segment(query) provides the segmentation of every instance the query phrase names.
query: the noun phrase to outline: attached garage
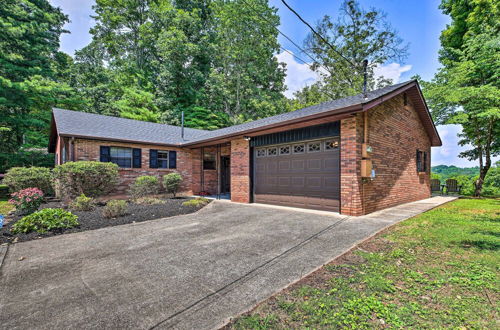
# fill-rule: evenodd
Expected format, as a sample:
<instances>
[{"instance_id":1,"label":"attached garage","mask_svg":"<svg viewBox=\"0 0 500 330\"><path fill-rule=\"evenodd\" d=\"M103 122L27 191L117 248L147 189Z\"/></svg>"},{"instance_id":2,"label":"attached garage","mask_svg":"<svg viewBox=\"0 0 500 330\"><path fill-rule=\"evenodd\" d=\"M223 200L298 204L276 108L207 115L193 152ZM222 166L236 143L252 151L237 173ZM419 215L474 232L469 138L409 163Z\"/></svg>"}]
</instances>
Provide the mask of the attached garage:
<instances>
[{"instance_id":1,"label":"attached garage","mask_svg":"<svg viewBox=\"0 0 500 330\"><path fill-rule=\"evenodd\" d=\"M310 127L291 131L283 132L269 136L256 137L253 141L256 146L253 151L253 180L254 202L262 203L339 212L340 200L340 146L338 122Z\"/></svg>"}]
</instances>

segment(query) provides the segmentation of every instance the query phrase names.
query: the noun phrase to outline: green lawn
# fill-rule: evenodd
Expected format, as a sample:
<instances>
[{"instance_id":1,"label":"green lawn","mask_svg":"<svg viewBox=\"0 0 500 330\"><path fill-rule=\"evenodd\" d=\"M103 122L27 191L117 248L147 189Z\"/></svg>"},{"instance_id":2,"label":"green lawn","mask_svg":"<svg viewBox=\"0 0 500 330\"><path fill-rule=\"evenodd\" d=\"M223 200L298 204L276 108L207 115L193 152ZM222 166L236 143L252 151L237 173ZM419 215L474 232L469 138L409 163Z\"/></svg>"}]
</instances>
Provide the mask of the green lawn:
<instances>
[{"instance_id":1,"label":"green lawn","mask_svg":"<svg viewBox=\"0 0 500 330\"><path fill-rule=\"evenodd\" d=\"M0 199L0 214L6 215L9 211L13 209L13 206L7 202L7 200Z\"/></svg>"},{"instance_id":2,"label":"green lawn","mask_svg":"<svg viewBox=\"0 0 500 330\"><path fill-rule=\"evenodd\" d=\"M401 223L373 239L363 244L355 251L344 256L259 306L253 311L237 320L230 327L241 328L401 328L498 328L500 264L500 200L487 199L481 200L461 199L425 213Z\"/></svg>"}]
</instances>

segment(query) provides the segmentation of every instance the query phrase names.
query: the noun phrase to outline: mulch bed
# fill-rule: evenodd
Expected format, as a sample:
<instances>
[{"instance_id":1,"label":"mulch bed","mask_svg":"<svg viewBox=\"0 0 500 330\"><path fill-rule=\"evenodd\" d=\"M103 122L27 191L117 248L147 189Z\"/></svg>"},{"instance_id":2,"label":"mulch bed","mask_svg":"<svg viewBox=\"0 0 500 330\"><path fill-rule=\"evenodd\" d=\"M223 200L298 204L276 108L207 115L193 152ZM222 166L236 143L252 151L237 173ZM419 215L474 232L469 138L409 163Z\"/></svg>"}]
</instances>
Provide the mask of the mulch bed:
<instances>
[{"instance_id":1,"label":"mulch bed","mask_svg":"<svg viewBox=\"0 0 500 330\"><path fill-rule=\"evenodd\" d=\"M200 209L202 207L184 206L181 204L191 198L179 198L174 198L164 199L165 204L147 205L142 205L129 202L128 207L128 214L122 217L108 219L102 216L103 203L99 204L93 211L70 211L78 217L79 226L72 228L56 231L52 231L42 234L35 232L24 234L12 234L10 230L14 223L23 217L16 215L10 216L3 228L0 229L0 244L25 241L53 236L70 233L79 232L113 226L157 219L192 213ZM41 208L64 208L61 202L50 202L42 204Z\"/></svg>"}]
</instances>

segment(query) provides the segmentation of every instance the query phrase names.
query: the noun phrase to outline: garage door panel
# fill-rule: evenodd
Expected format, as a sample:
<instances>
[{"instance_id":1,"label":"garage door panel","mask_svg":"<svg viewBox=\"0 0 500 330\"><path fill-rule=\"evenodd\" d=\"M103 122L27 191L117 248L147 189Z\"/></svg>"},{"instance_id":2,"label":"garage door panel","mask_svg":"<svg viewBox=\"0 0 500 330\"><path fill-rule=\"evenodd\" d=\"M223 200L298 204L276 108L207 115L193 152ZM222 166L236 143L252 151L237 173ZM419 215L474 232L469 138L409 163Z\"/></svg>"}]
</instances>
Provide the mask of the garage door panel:
<instances>
[{"instance_id":1,"label":"garage door panel","mask_svg":"<svg viewBox=\"0 0 500 330\"><path fill-rule=\"evenodd\" d=\"M310 142L316 145L320 143L322 149L309 152L307 148L303 149L294 149L293 145L269 146L267 150L276 148L278 151L276 155L260 157L255 157L254 198L255 202L333 211L339 211L340 184L339 163L340 149L326 149L324 141ZM306 146L309 144L299 143ZM295 150L300 151L295 154Z\"/></svg>"}]
</instances>

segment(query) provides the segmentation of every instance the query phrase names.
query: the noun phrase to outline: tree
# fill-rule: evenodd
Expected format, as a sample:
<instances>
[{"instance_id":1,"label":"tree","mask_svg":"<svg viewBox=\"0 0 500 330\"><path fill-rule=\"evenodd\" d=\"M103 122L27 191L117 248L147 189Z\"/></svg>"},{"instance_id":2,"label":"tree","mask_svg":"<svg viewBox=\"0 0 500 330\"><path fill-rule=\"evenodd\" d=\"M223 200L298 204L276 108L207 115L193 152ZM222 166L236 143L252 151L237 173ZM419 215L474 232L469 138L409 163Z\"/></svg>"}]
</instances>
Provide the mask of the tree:
<instances>
[{"instance_id":1,"label":"tree","mask_svg":"<svg viewBox=\"0 0 500 330\"><path fill-rule=\"evenodd\" d=\"M0 135L0 157L2 161L1 167L5 168L6 164L19 155L19 157L28 149L35 147L46 147L51 107L67 105L78 109L79 103L72 90L64 81L60 82L61 77L66 75L71 64L71 59L66 55L58 51L60 35L65 32L62 27L68 20L59 8L52 7L47 0L5 0L0 2L0 81L0 125L3 129Z\"/></svg>"},{"instance_id":2,"label":"tree","mask_svg":"<svg viewBox=\"0 0 500 330\"><path fill-rule=\"evenodd\" d=\"M441 37L440 61L443 66L439 70L431 82L423 82L424 92L429 102L436 124L460 124L462 128L459 144L463 146L472 146L472 148L459 154L460 157L479 161L479 175L474 184L474 195L480 197L484 181L491 166L493 156L500 155L500 94L498 78L500 74L500 4L496 1L491 0L477 1L465 1L443 0L440 7L444 13L450 15L452 20L450 25L442 32Z\"/></svg>"},{"instance_id":3,"label":"tree","mask_svg":"<svg viewBox=\"0 0 500 330\"><path fill-rule=\"evenodd\" d=\"M283 92L285 88L284 83L285 71L284 64L277 61L275 54L281 49L277 39L278 33L276 29L279 24L279 18L275 8L270 8L267 0L242 0L226 1L219 0L213 2L213 13L215 24L214 28L217 32L214 48L214 68L210 73L207 89L206 103L210 109L227 113L232 119L241 116L247 119L256 119L280 113L285 111Z\"/></svg>"},{"instance_id":4,"label":"tree","mask_svg":"<svg viewBox=\"0 0 500 330\"><path fill-rule=\"evenodd\" d=\"M317 72L321 77L318 82L296 93L295 96L301 103L308 104L312 102L316 103L360 93L363 85L363 60L368 59L367 80L369 89L382 87L393 82L384 78L376 80L374 76L374 68L391 60L401 62L407 57L407 47L387 21L384 13L376 9L365 10L360 7L358 2L354 0L345 0L341 5L339 18L335 23L330 16L326 15L317 24L315 29L332 45L333 49L315 34L310 33L304 42L305 49L314 55L316 60L312 65L313 70Z\"/></svg>"},{"instance_id":5,"label":"tree","mask_svg":"<svg viewBox=\"0 0 500 330\"><path fill-rule=\"evenodd\" d=\"M279 49L275 26L280 25L276 9L270 8L267 0L211 0L156 0L97 0L94 6L96 25L91 31L92 43L76 54L74 86L86 100L85 110L119 116L123 116L119 103L126 103L131 91L148 93L153 96L155 106L148 106L148 110L157 113L163 122L178 124L181 112L187 112L195 107L201 107L215 115L216 120L204 126L223 125L229 123L226 116L232 121L255 119L283 112L287 109L282 93L284 89L284 65L276 60L275 55ZM273 25L256 14L254 10L259 10Z\"/></svg>"}]
</instances>

